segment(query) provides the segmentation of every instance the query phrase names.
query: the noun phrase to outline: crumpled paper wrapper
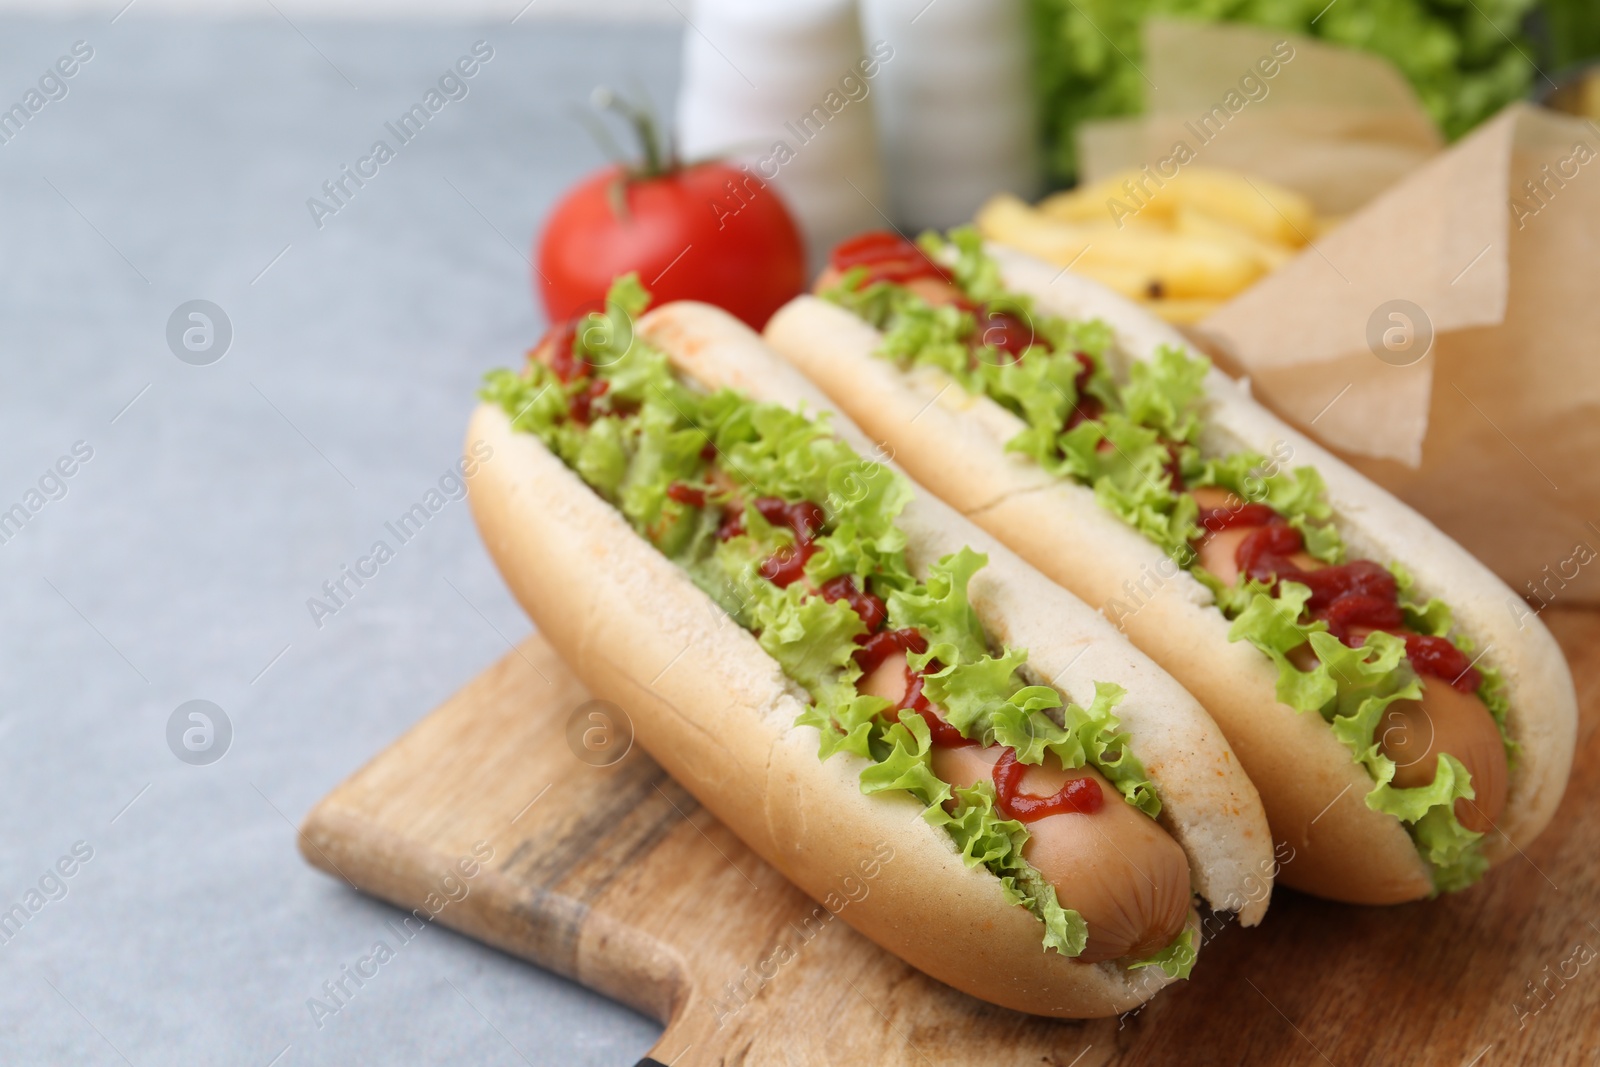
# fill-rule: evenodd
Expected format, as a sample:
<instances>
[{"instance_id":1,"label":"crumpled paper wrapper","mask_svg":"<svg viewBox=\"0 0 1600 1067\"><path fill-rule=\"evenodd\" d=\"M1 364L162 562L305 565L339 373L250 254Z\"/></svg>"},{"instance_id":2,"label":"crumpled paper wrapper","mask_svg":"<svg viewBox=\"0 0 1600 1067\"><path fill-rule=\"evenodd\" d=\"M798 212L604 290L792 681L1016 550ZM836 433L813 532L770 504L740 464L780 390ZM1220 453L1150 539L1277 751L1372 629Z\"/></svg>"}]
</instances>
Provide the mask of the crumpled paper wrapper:
<instances>
[{"instance_id":1,"label":"crumpled paper wrapper","mask_svg":"<svg viewBox=\"0 0 1600 1067\"><path fill-rule=\"evenodd\" d=\"M1249 378L1257 395L1432 519L1536 604L1600 602L1600 526L1600 286L1600 129L1589 122L1515 104L1387 191L1291 262L1198 324L1198 333Z\"/></svg>"}]
</instances>

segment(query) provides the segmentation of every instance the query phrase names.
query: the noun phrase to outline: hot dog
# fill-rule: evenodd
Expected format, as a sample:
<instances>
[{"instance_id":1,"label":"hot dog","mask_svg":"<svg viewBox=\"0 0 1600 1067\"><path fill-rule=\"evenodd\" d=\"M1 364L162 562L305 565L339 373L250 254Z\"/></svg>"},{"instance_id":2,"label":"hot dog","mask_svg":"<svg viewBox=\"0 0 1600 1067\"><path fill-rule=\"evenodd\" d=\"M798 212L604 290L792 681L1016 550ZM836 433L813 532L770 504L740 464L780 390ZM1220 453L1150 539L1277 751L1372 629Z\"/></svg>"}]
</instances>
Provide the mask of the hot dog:
<instances>
[{"instance_id":1,"label":"hot dog","mask_svg":"<svg viewBox=\"0 0 1600 1067\"><path fill-rule=\"evenodd\" d=\"M629 710L639 743L762 858L819 900L882 841L892 850L869 894L840 915L867 936L930 975L975 996L1025 1012L1084 1018L1126 1010L1187 973L1197 951L1195 895L1253 925L1266 909L1273 864L1265 814L1225 739L1196 702L1101 618L903 476L814 388L732 317L702 304L670 304L636 320L648 299L631 276L615 287L606 310L547 336L520 370L495 372L469 428L469 441L487 440L496 459L473 474L470 501L486 546L520 602L592 692Z\"/></svg>"},{"instance_id":2,"label":"hot dog","mask_svg":"<svg viewBox=\"0 0 1600 1067\"><path fill-rule=\"evenodd\" d=\"M1566 784L1575 739L1576 701L1569 671L1548 631L1516 605L1510 589L1425 520L1259 406L1169 327L1094 283L958 231L913 243L893 234L866 235L843 245L812 296L799 297L769 322L767 341L815 381L872 436L891 445L907 471L1055 580L1095 606L1200 699L1227 734L1263 797L1276 839L1295 853L1279 877L1295 888L1350 902L1394 903L1467 887L1492 863L1525 847L1549 822Z\"/></svg>"}]
</instances>

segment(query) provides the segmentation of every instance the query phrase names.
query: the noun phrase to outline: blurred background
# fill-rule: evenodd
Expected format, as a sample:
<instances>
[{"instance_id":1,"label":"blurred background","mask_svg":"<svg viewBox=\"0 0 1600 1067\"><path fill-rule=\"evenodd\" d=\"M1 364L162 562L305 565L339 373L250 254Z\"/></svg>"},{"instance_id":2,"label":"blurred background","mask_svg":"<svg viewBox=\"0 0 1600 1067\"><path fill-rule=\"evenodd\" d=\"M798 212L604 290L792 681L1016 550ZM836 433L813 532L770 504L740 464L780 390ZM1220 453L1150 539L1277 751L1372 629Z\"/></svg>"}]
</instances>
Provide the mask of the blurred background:
<instances>
[{"instance_id":1,"label":"blurred background","mask_svg":"<svg viewBox=\"0 0 1600 1067\"><path fill-rule=\"evenodd\" d=\"M775 186L804 243L791 290L850 232L966 223L1091 275L1196 330L1256 287L1321 267L1308 248L1519 104L1600 118L1600 91L1585 62L1600 51L1600 12L1590 0L1262 0L860 0L473 0L40 3L0 2L0 344L0 581L8 616L0 637L0 909L19 903L25 920L0 930L0 1059L8 1063L632 1063L654 1039L656 1023L435 925L329 1020L307 1009L397 914L308 868L296 854L295 827L321 796L530 631L488 562L449 475L482 373L513 362L544 332L557 283L582 304L582 277L548 277L551 264L600 253L581 225L553 249L551 225L576 186L644 153L592 93L603 84L652 109L690 165L714 156ZM1218 108L1239 121L1205 158L1207 187L1124 228L1109 208L1127 174L1171 151L1171 131ZM430 521L353 593L326 592L397 518L435 492ZM694 204L709 249L744 199ZM649 263L661 250L621 241L600 273ZM1256 63L1283 39L1296 56L1270 76ZM1498 426L1548 463L1510 413L1493 407ZM1510 558L1499 567L1518 591L1538 566ZM1490 197L1503 233L1513 172ZM703 276L689 259L666 287ZM206 736L184 740L198 706ZM640 180L677 180L671 162Z\"/></svg>"}]
</instances>

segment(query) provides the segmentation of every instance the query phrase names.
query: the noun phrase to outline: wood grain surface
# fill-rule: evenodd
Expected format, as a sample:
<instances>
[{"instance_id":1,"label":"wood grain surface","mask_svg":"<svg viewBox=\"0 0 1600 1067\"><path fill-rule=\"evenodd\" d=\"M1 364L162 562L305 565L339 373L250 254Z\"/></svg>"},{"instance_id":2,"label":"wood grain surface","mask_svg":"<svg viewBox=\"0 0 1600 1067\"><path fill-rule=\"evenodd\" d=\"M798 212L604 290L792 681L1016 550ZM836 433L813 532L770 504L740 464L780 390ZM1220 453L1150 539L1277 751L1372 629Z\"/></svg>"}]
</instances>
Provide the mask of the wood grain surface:
<instances>
[{"instance_id":1,"label":"wood grain surface","mask_svg":"<svg viewBox=\"0 0 1600 1067\"><path fill-rule=\"evenodd\" d=\"M307 817L299 842L309 862L384 900L562 974L662 1021L666 1028L651 1057L673 1067L998 1064L1092 1067L1106 1064L1447 1065L1600 1063L1600 833L1586 813L1600 797L1600 613L1552 612L1546 616L1574 667L1582 712L1573 782L1552 826L1523 857L1509 860L1464 894L1390 909L1335 905L1280 889L1261 928L1214 923L1194 975L1128 1017L1088 1022L1047 1021L991 1007L925 978L872 945L765 866L628 740L625 716L586 704L587 694L536 635L497 663L326 797Z\"/></svg>"}]
</instances>

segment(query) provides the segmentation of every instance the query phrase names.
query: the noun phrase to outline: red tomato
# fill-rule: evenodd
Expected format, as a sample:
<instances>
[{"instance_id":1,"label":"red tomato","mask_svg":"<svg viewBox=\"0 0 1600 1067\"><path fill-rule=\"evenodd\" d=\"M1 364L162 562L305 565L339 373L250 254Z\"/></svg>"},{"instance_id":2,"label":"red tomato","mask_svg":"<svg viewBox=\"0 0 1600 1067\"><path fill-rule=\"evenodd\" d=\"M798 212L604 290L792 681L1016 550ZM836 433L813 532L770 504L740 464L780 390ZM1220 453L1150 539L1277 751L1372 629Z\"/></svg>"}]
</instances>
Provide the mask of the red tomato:
<instances>
[{"instance_id":1,"label":"red tomato","mask_svg":"<svg viewBox=\"0 0 1600 1067\"><path fill-rule=\"evenodd\" d=\"M708 162L627 180L623 167L608 167L583 181L555 206L537 246L537 273L532 281L551 322L559 322L602 306L605 293L615 277L635 270L656 304L683 298L717 304L759 331L778 308L804 290L805 256L799 232L774 188L728 164Z\"/></svg>"}]
</instances>

